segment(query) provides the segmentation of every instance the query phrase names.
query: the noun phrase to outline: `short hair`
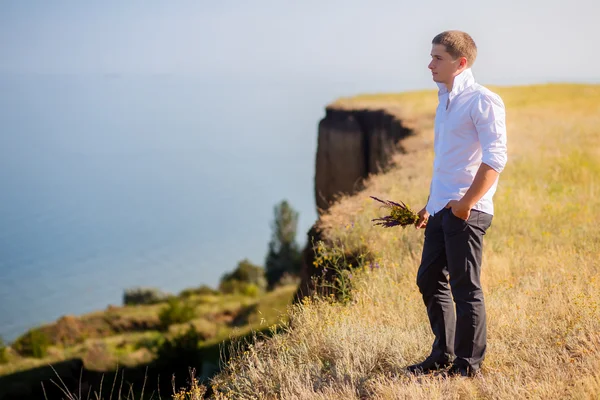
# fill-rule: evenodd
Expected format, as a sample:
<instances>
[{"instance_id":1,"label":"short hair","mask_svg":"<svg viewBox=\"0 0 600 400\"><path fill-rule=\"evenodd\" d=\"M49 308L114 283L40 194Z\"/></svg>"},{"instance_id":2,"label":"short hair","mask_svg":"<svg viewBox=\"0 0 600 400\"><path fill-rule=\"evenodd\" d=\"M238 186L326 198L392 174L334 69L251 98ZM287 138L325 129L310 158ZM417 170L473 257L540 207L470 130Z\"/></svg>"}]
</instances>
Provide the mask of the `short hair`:
<instances>
[{"instance_id":1,"label":"short hair","mask_svg":"<svg viewBox=\"0 0 600 400\"><path fill-rule=\"evenodd\" d=\"M461 57L465 57L467 60L467 66L471 67L475 61L477 54L477 48L475 43L471 36L464 32L456 30L448 30L450 31L445 31L435 36L431 44L437 44L445 46L447 52L455 59Z\"/></svg>"}]
</instances>

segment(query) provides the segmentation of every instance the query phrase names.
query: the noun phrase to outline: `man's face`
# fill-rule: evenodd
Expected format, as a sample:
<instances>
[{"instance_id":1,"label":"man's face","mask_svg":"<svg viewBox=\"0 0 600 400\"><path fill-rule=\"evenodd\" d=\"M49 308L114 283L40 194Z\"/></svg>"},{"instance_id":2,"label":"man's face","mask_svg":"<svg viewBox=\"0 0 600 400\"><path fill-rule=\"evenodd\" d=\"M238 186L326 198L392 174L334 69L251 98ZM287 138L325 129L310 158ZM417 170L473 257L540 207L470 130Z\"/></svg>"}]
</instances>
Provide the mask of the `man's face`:
<instances>
[{"instance_id":1,"label":"man's face","mask_svg":"<svg viewBox=\"0 0 600 400\"><path fill-rule=\"evenodd\" d=\"M432 77L435 82L450 85L453 81L455 76L464 70L466 65L466 59L463 57L455 59L447 52L444 45L434 44L432 47L431 55L432 59L428 67L432 73Z\"/></svg>"}]
</instances>

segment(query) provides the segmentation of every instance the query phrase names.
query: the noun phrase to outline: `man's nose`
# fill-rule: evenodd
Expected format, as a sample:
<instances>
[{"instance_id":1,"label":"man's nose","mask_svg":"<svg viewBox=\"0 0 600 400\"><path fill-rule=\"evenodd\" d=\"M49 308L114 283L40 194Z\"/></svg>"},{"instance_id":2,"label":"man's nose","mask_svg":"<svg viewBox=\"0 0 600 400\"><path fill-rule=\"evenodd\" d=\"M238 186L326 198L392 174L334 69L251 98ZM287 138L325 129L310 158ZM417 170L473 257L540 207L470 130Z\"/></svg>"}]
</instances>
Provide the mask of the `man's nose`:
<instances>
[{"instance_id":1,"label":"man's nose","mask_svg":"<svg viewBox=\"0 0 600 400\"><path fill-rule=\"evenodd\" d=\"M433 69L433 61L431 61L428 66L429 69Z\"/></svg>"}]
</instances>

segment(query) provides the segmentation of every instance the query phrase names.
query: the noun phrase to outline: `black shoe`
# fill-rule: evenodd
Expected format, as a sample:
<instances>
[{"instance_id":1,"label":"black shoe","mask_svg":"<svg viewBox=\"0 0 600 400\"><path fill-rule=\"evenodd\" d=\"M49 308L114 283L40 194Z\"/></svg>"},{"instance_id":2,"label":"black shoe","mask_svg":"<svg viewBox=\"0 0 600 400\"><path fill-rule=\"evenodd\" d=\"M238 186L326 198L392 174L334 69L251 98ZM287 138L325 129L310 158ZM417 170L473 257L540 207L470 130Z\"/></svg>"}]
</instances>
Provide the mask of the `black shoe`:
<instances>
[{"instance_id":1,"label":"black shoe","mask_svg":"<svg viewBox=\"0 0 600 400\"><path fill-rule=\"evenodd\" d=\"M417 375L430 373L433 372L438 371L447 367L451 364L449 360L436 358L430 355L422 362L417 364L411 365L406 368L409 373Z\"/></svg>"},{"instance_id":2,"label":"black shoe","mask_svg":"<svg viewBox=\"0 0 600 400\"><path fill-rule=\"evenodd\" d=\"M468 378L477 377L481 377L481 370L478 368L473 368L470 366L458 365L454 364L446 371L441 371L438 375L445 378L454 377L470 377Z\"/></svg>"}]
</instances>

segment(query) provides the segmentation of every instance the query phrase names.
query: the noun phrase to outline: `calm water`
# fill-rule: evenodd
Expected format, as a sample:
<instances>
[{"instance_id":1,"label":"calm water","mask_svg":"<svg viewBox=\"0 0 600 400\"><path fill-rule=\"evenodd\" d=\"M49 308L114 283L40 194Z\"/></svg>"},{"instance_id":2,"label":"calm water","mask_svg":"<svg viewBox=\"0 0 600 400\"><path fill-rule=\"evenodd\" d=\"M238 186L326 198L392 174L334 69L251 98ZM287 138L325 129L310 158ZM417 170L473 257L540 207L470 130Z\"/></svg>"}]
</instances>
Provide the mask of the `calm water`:
<instances>
[{"instance_id":1,"label":"calm water","mask_svg":"<svg viewBox=\"0 0 600 400\"><path fill-rule=\"evenodd\" d=\"M261 265L266 253L274 205L285 197L300 214L298 241L303 246L305 233L316 218L313 194L314 161L318 121L324 114L324 106L335 98L358 90L347 84L299 82L262 84L214 84L199 79L171 77L112 77L0 76L0 336L9 341L34 325L52 321L65 314L80 314L120 303L124 289L134 286L152 286L174 293L188 287L204 284L216 286L221 275L245 257Z\"/></svg>"}]
</instances>

